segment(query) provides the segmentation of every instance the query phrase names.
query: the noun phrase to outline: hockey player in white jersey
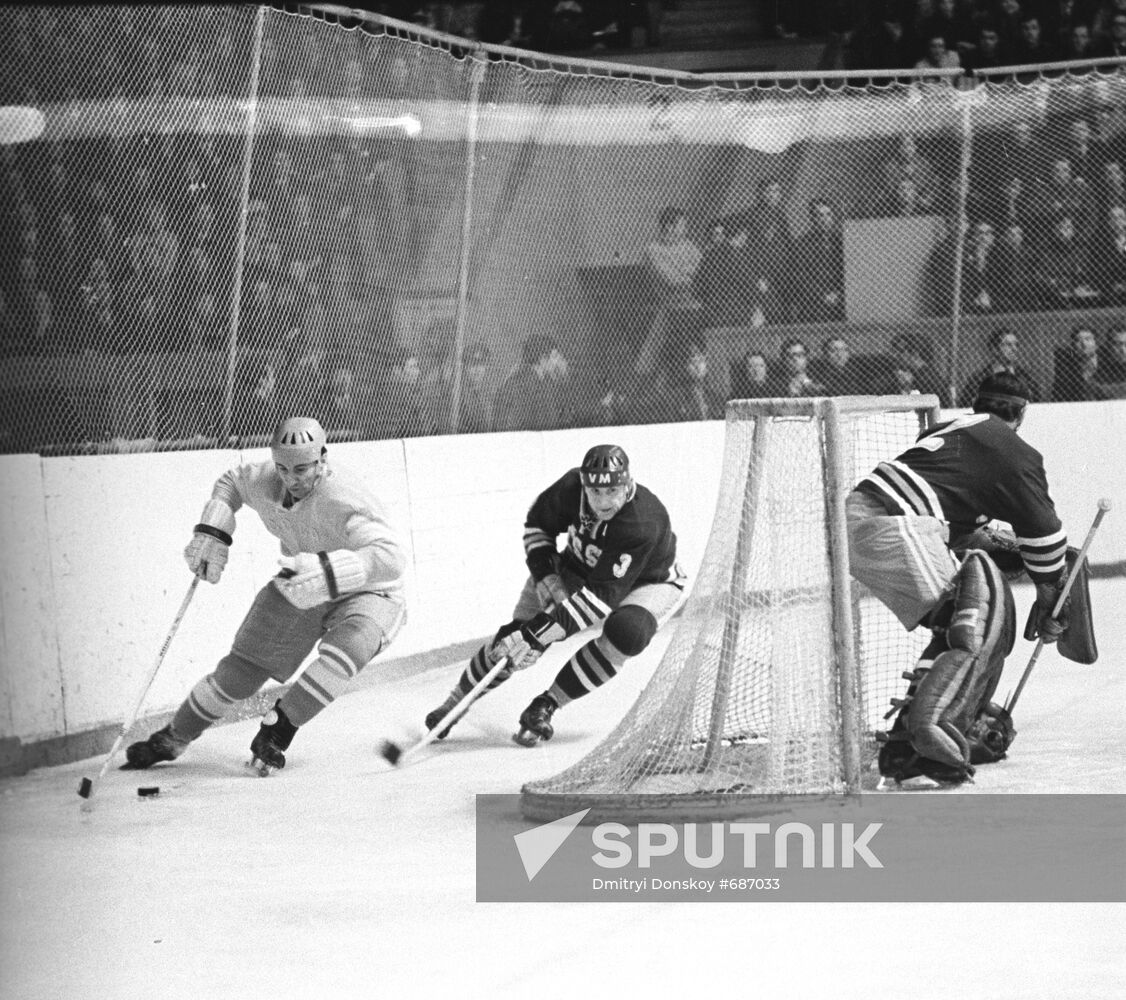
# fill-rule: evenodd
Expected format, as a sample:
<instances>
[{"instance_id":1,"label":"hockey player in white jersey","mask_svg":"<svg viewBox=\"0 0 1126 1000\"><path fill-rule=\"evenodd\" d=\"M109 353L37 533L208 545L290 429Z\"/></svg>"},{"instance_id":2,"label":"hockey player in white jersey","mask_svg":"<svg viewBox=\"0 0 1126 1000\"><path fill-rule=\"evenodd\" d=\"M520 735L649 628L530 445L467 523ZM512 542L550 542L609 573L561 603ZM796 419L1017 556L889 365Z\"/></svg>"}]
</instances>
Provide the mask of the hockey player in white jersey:
<instances>
[{"instance_id":1,"label":"hockey player in white jersey","mask_svg":"<svg viewBox=\"0 0 1126 1000\"><path fill-rule=\"evenodd\" d=\"M369 661L392 641L406 619L402 583L406 557L381 503L354 475L328 464L325 431L314 419L298 417L281 421L272 435L270 460L238 466L219 477L184 554L191 571L211 583L219 583L235 532L235 513L246 504L281 543L281 572L260 590L234 638L232 648L212 672L196 683L168 725L127 749L127 768L142 769L179 757L191 742L270 681L288 682L315 646L319 655L265 717L251 744L252 764L263 774L285 766L285 754L296 732L336 698Z\"/></svg>"}]
</instances>

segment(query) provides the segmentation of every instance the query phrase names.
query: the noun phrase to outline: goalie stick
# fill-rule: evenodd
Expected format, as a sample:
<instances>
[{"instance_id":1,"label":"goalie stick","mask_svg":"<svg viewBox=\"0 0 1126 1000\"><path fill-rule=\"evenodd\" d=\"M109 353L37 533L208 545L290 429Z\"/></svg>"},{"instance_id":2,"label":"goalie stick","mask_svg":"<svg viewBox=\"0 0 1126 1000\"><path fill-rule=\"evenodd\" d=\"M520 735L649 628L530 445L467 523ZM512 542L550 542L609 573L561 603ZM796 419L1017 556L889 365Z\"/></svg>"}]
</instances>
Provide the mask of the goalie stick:
<instances>
[{"instance_id":1,"label":"goalie stick","mask_svg":"<svg viewBox=\"0 0 1126 1000\"><path fill-rule=\"evenodd\" d=\"M1090 546L1102 520L1111 507L1109 498L1103 498L1098 501L1096 515L1086 537L1061 590L1052 611L1052 617L1056 618L1061 612L1072 587L1084 563ZM1010 716L1037 661L1044 645L1043 635L1038 638L1035 648L1014 692L1010 695L1003 708Z\"/></svg>"},{"instance_id":2,"label":"goalie stick","mask_svg":"<svg viewBox=\"0 0 1126 1000\"><path fill-rule=\"evenodd\" d=\"M438 738L438 734L461 716L508 663L508 657L503 655L482 678L417 742L404 750L398 743L385 739L380 746L380 753L392 766L402 766L407 757L412 756Z\"/></svg>"},{"instance_id":3,"label":"goalie stick","mask_svg":"<svg viewBox=\"0 0 1126 1000\"><path fill-rule=\"evenodd\" d=\"M82 811L87 812L92 809L92 798L95 783L103 778L116 754L133 725L159 670L196 590L200 577L193 576L191 584L161 645L153 665L139 694L132 712L123 723L121 731L112 746L95 778L83 777L77 793L84 800L81 805Z\"/></svg>"}]
</instances>

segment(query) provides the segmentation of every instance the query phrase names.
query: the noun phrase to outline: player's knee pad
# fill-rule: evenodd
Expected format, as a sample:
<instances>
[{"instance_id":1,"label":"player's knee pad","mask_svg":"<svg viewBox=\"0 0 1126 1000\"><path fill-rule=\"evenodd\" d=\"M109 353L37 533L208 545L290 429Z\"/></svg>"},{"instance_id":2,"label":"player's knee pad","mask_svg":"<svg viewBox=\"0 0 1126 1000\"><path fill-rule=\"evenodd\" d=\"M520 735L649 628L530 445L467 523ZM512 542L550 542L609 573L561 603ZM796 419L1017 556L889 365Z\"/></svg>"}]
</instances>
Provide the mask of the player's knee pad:
<instances>
[{"instance_id":1,"label":"player's knee pad","mask_svg":"<svg viewBox=\"0 0 1126 1000\"><path fill-rule=\"evenodd\" d=\"M245 699L257 691L272 678L269 672L259 665L255 664L236 653L232 652L222 658L210 678L222 697L235 701Z\"/></svg>"},{"instance_id":2,"label":"player's knee pad","mask_svg":"<svg viewBox=\"0 0 1126 1000\"><path fill-rule=\"evenodd\" d=\"M635 605L622 605L610 613L603 624L602 637L610 646L624 657L636 656L646 648L658 630L658 622L652 613L645 608Z\"/></svg>"},{"instance_id":3,"label":"player's knee pad","mask_svg":"<svg viewBox=\"0 0 1126 1000\"><path fill-rule=\"evenodd\" d=\"M318 658L325 664L325 668L346 680L356 676L379 651L383 644L383 631L369 619L347 618L332 628L318 644Z\"/></svg>"}]
</instances>

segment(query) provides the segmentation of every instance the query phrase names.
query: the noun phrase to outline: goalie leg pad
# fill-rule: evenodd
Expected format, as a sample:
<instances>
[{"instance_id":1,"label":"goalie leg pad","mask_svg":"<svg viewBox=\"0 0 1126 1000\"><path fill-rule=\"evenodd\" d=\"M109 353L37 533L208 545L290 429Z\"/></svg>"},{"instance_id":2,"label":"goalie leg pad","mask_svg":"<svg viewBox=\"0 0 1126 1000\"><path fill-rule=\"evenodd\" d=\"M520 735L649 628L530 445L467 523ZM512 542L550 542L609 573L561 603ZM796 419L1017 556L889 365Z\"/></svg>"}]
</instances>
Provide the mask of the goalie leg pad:
<instances>
[{"instance_id":1,"label":"goalie leg pad","mask_svg":"<svg viewBox=\"0 0 1126 1000\"><path fill-rule=\"evenodd\" d=\"M1006 655L1011 651L1015 635L1015 609L1008 583L1001 571L983 552L971 550L959 574L954 613L945 639L950 648L938 656L929 672L918 682L918 688L907 709L906 728L913 747L921 755L951 767L969 767L972 753L966 736L995 691Z\"/></svg>"},{"instance_id":2,"label":"goalie leg pad","mask_svg":"<svg viewBox=\"0 0 1126 1000\"><path fill-rule=\"evenodd\" d=\"M658 629L658 621L649 610L637 605L623 604L609 614L603 625L602 636L605 641L624 658L638 655L648 646Z\"/></svg>"},{"instance_id":3,"label":"goalie leg pad","mask_svg":"<svg viewBox=\"0 0 1126 1000\"><path fill-rule=\"evenodd\" d=\"M878 758L879 773L900 783L923 775L937 782L958 784L972 777L974 773L974 766L949 766L921 756L912 746L905 733L897 738L893 736L881 743Z\"/></svg>"}]
</instances>

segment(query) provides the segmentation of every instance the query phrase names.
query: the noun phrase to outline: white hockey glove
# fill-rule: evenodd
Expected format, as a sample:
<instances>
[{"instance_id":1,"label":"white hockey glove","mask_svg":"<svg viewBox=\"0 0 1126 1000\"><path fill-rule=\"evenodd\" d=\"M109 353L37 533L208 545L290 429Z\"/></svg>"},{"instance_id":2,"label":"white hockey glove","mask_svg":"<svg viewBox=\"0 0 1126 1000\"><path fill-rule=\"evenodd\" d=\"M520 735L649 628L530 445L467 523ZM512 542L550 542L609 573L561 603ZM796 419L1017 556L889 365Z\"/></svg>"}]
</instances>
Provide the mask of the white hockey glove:
<instances>
[{"instance_id":1,"label":"white hockey glove","mask_svg":"<svg viewBox=\"0 0 1126 1000\"><path fill-rule=\"evenodd\" d=\"M542 612L517 629L499 637L493 649L494 657L498 654L507 656L512 670L517 671L526 669L535 664L549 645L564 638L566 634L563 628L548 615Z\"/></svg>"},{"instance_id":2,"label":"white hockey glove","mask_svg":"<svg viewBox=\"0 0 1126 1000\"><path fill-rule=\"evenodd\" d=\"M218 583L228 558L228 550L233 541L235 522L234 513L226 503L217 499L210 499L205 506L199 523L195 525L193 535L183 554L192 573L210 583Z\"/></svg>"},{"instance_id":3,"label":"white hockey glove","mask_svg":"<svg viewBox=\"0 0 1126 1000\"><path fill-rule=\"evenodd\" d=\"M536 594L542 609L546 610L553 606L561 605L570 596L562 579L557 573L551 573L535 583Z\"/></svg>"},{"instance_id":4,"label":"white hockey glove","mask_svg":"<svg viewBox=\"0 0 1126 1000\"><path fill-rule=\"evenodd\" d=\"M316 553L300 553L293 557L283 557L278 561L281 571L274 581L277 588L288 601L299 609L309 609L359 589L365 584L367 575L362 561L355 551L345 550Z\"/></svg>"}]
</instances>

